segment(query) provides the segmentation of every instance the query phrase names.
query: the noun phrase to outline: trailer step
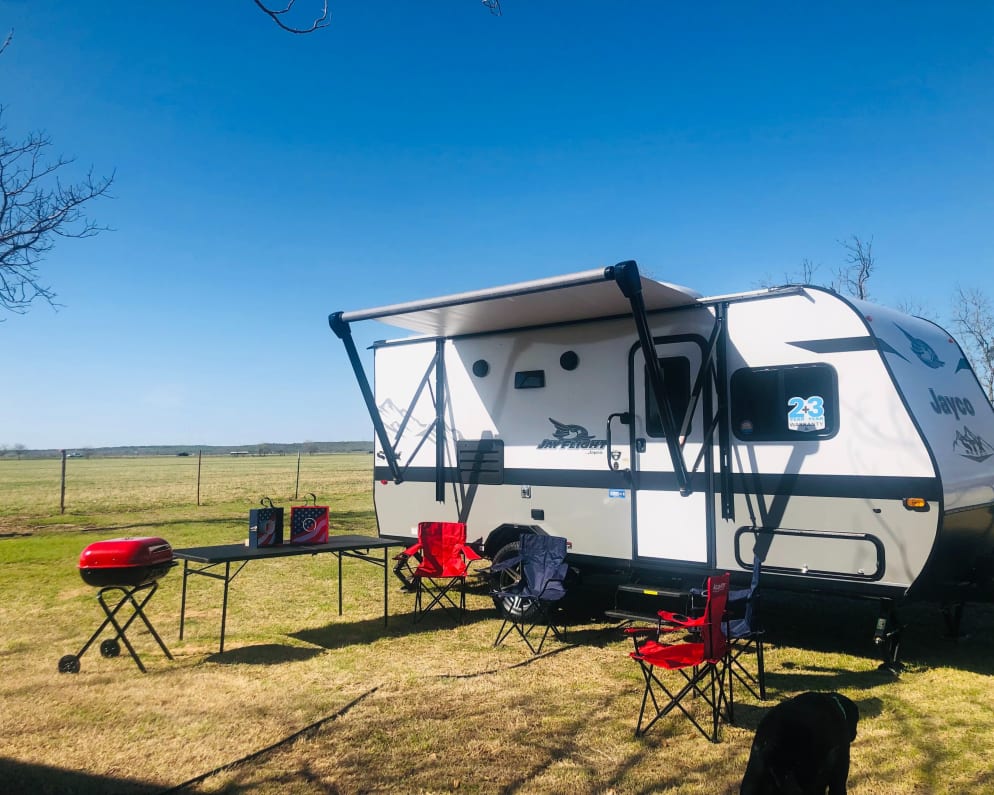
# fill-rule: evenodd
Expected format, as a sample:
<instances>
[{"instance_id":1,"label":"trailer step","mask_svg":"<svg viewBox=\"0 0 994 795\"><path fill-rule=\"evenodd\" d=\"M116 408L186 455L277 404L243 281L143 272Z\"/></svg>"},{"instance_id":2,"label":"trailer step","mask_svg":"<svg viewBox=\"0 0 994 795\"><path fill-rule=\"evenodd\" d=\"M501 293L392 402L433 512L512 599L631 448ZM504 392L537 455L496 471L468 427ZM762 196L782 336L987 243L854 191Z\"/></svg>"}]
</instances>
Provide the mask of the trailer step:
<instances>
[{"instance_id":1,"label":"trailer step","mask_svg":"<svg viewBox=\"0 0 994 795\"><path fill-rule=\"evenodd\" d=\"M678 582L655 583L649 582L623 582L616 585L614 609L605 611L605 615L612 619L625 622L636 622L654 625L659 621L658 610L663 609L685 612L689 603L690 593Z\"/></svg>"},{"instance_id":2,"label":"trailer step","mask_svg":"<svg viewBox=\"0 0 994 795\"><path fill-rule=\"evenodd\" d=\"M626 610L613 609L604 611L605 617L617 621L629 623L642 623L654 626L658 624L659 616L655 615Z\"/></svg>"},{"instance_id":3,"label":"trailer step","mask_svg":"<svg viewBox=\"0 0 994 795\"><path fill-rule=\"evenodd\" d=\"M630 583L622 583L617 586L617 590L622 592L638 594L644 596L662 598L671 598L684 599L689 596L689 592L685 590L660 587L654 587L646 584Z\"/></svg>"}]
</instances>

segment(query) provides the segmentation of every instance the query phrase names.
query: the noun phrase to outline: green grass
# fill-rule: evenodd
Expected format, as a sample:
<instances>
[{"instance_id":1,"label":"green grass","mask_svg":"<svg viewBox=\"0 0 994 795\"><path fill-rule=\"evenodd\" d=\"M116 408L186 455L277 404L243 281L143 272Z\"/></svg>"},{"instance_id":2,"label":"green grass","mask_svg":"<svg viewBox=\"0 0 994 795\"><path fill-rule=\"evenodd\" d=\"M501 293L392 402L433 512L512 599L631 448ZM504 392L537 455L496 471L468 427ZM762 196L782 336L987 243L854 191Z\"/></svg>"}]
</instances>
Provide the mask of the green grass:
<instances>
[{"instance_id":1,"label":"green grass","mask_svg":"<svg viewBox=\"0 0 994 795\"><path fill-rule=\"evenodd\" d=\"M806 689L841 691L858 703L862 716L850 776L850 793L968 793L990 791L994 783L987 751L994 740L994 610L970 606L963 623L970 636L954 643L942 638L940 613L934 605L909 606L902 655L909 668L897 681L878 672L870 637L877 612L872 603L768 595L764 607L772 644L767 661L771 701L764 705L744 697L736 706L737 725L724 729L722 744L710 745L682 718L665 718L642 740L633 737L641 679L616 626L584 617L570 627L570 643L534 659L519 645L491 648L499 623L483 584L476 583L468 596L469 618L458 628L436 617L415 625L410 619L411 597L391 585L389 627L382 624L382 570L346 560L344 616L337 615L337 568L331 555L255 562L233 581L225 655L217 655L221 584L204 578L191 579L185 640L177 639L180 590L178 571L164 577L148 613L176 659L166 660L146 632L128 630L149 671L143 676L127 656L104 660L94 648L85 653L78 676L57 673L58 658L77 651L102 619L93 589L81 581L76 568L80 551L95 540L124 535L162 535L176 547L241 542L247 535L247 512L265 494L284 506L293 503L296 457L204 459L200 507L196 503L196 461L185 458L70 460L66 514L58 513L59 462L0 460L0 738L0 789L4 792L152 793L193 781L183 792L736 793L756 725L770 704ZM370 455L303 457L300 492L314 492L332 507L332 532L376 534L371 499Z\"/></svg>"}]
</instances>

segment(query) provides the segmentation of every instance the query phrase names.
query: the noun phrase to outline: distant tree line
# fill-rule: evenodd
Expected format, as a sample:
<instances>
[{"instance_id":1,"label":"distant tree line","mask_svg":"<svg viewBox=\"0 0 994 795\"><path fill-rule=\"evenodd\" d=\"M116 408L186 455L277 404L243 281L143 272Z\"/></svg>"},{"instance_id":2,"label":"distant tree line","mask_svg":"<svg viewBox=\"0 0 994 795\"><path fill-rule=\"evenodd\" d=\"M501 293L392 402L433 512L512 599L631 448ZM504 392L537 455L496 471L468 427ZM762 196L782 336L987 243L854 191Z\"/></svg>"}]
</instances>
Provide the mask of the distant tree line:
<instances>
[{"instance_id":1,"label":"distant tree line","mask_svg":"<svg viewBox=\"0 0 994 795\"><path fill-rule=\"evenodd\" d=\"M299 452L305 455L346 454L370 454L374 451L372 441L357 441L274 443L229 446L165 445L143 445L99 447L67 448L67 457L79 458L141 457L148 456L196 456L201 453L206 456L219 456L234 453L252 456L269 455L295 455ZM62 450L53 448L43 449L29 449L23 444L0 445L0 458L11 457L30 459L62 457Z\"/></svg>"}]
</instances>

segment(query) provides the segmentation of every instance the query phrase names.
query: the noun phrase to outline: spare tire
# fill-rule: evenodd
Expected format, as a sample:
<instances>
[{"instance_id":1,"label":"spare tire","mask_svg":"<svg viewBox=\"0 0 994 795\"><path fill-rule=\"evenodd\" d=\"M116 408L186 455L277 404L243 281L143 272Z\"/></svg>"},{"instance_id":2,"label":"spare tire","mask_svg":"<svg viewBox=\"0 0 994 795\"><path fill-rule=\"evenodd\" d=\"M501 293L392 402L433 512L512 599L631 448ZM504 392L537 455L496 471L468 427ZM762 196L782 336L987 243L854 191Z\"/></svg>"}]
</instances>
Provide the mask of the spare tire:
<instances>
[{"instance_id":1,"label":"spare tire","mask_svg":"<svg viewBox=\"0 0 994 795\"><path fill-rule=\"evenodd\" d=\"M518 621L528 621L535 617L539 611L538 605L534 600L511 596L498 596L496 592L505 589L521 580L521 569L520 564L499 572L491 574L491 589L495 606L502 618L508 618ZM520 541L515 540L501 547L493 557L491 561L495 564L520 555Z\"/></svg>"}]
</instances>

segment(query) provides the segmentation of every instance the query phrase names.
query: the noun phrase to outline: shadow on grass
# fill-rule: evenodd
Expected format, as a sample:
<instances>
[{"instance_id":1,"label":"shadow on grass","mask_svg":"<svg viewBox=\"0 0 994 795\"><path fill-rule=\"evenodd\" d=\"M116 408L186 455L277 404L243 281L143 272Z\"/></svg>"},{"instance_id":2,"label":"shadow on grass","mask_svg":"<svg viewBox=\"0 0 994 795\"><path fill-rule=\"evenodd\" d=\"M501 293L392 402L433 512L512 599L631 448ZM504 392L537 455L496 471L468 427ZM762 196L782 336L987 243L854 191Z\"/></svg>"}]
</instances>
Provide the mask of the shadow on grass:
<instances>
[{"instance_id":1,"label":"shadow on grass","mask_svg":"<svg viewBox=\"0 0 994 795\"><path fill-rule=\"evenodd\" d=\"M266 665L277 665L285 663L305 661L313 658L321 654L323 650L316 648L307 648L282 644L260 644L233 649L225 652L210 655L206 658L207 662L230 665L239 664Z\"/></svg>"},{"instance_id":2,"label":"shadow on grass","mask_svg":"<svg viewBox=\"0 0 994 795\"><path fill-rule=\"evenodd\" d=\"M873 636L880 609L879 601L844 598L826 595L763 591L762 615L766 642L772 645L824 653L841 653L860 658L882 660L882 650L874 644ZM932 602L911 602L897 609L903 631L898 660L908 665L932 667L947 666L984 675L994 674L994 604L969 603L964 612L960 636L957 640L946 636L944 619L939 604ZM841 687L861 687L858 683L844 683Z\"/></svg>"},{"instance_id":3,"label":"shadow on grass","mask_svg":"<svg viewBox=\"0 0 994 795\"><path fill-rule=\"evenodd\" d=\"M138 795L161 792L161 786L138 780L95 775L82 772L35 764L31 764L0 757L0 779L3 793L57 793L61 795Z\"/></svg>"},{"instance_id":4,"label":"shadow on grass","mask_svg":"<svg viewBox=\"0 0 994 795\"><path fill-rule=\"evenodd\" d=\"M79 531L85 533L128 531L138 529L163 528L177 526L190 526L231 525L236 519L231 517L223 518L180 518L153 522L145 521L137 521L129 523L82 527Z\"/></svg>"},{"instance_id":5,"label":"shadow on grass","mask_svg":"<svg viewBox=\"0 0 994 795\"><path fill-rule=\"evenodd\" d=\"M327 649L337 649L359 644L367 644L379 639L403 637L492 622L496 617L495 611L486 609L478 610L467 610L463 615L461 622L456 622L449 614L436 609L425 614L419 621L415 622L413 613L390 616L388 625L384 626L382 617L354 622L336 623L291 633L290 637Z\"/></svg>"},{"instance_id":6,"label":"shadow on grass","mask_svg":"<svg viewBox=\"0 0 994 795\"><path fill-rule=\"evenodd\" d=\"M734 701L734 727L754 732L762 718L775 706L780 703L780 699L769 699L765 702L747 701ZM862 698L852 699L859 709L859 717L861 721L880 716L883 710L883 702L880 698L872 696ZM791 690L790 693L803 692L809 689L821 692L833 692L833 688L815 685L810 688L802 688L797 691Z\"/></svg>"}]
</instances>

